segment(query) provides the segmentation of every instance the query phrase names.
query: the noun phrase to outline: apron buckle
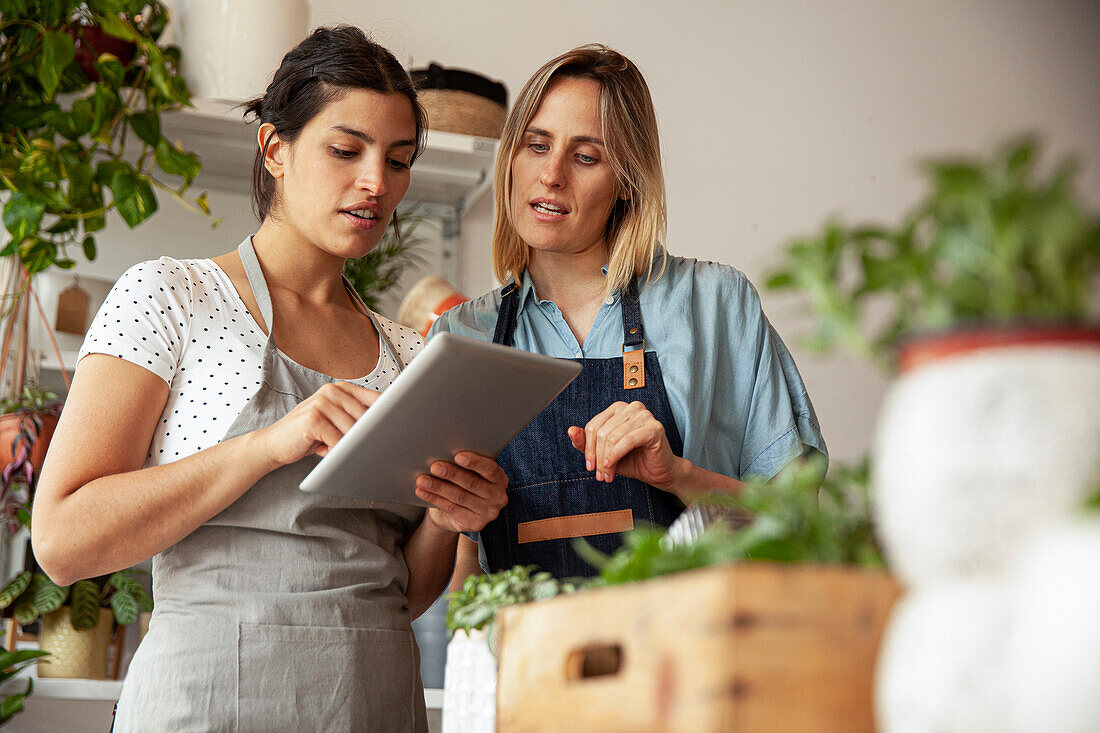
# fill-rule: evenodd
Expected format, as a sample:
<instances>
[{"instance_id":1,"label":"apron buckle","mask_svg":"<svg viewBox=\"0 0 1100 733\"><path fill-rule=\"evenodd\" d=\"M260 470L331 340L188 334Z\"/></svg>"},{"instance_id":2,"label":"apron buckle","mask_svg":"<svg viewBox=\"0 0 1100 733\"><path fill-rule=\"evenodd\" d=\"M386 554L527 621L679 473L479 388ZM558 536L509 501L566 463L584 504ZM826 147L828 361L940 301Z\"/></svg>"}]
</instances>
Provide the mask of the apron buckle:
<instances>
[{"instance_id":1,"label":"apron buckle","mask_svg":"<svg viewBox=\"0 0 1100 733\"><path fill-rule=\"evenodd\" d=\"M643 339L641 347L633 350L627 351L624 346L622 359L623 363L623 390L630 390L645 387L645 370L644 361L645 343Z\"/></svg>"}]
</instances>

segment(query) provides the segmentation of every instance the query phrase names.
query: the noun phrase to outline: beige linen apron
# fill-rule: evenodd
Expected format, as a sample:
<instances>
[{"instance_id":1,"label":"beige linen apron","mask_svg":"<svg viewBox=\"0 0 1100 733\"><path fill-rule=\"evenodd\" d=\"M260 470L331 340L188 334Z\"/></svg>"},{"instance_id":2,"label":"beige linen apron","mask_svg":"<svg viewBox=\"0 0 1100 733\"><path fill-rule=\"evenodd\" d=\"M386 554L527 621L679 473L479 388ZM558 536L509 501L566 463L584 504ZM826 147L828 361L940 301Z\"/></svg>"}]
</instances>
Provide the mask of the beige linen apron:
<instances>
[{"instance_id":1,"label":"beige linen apron","mask_svg":"<svg viewBox=\"0 0 1100 733\"><path fill-rule=\"evenodd\" d=\"M148 633L134 657L117 710L115 731L427 731L418 652L405 606L408 572L400 544L422 519L422 508L379 504L300 491L299 483L320 459L312 456L269 473L229 507L153 560L155 608ZM272 335L273 314L269 293L249 238L238 248L254 295L269 331L264 353L262 382L222 440L270 425L333 378L302 367L279 353ZM397 352L372 314L383 344L397 360Z\"/></svg>"}]
</instances>

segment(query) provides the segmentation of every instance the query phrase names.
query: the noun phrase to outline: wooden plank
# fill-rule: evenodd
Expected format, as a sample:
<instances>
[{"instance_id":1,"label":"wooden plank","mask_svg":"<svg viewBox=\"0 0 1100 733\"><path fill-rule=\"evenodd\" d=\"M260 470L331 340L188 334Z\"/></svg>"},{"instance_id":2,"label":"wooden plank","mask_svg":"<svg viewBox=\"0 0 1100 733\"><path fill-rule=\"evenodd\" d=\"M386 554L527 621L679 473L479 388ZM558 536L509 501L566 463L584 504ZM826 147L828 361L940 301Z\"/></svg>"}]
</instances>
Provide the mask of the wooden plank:
<instances>
[{"instance_id":1,"label":"wooden plank","mask_svg":"<svg viewBox=\"0 0 1100 733\"><path fill-rule=\"evenodd\" d=\"M873 731L872 688L875 656L888 613L900 590L887 574L850 568L746 563L687 572L642 583L594 590L501 611L501 645L498 690L498 731L611 731L688 733L722 731L847 731ZM602 668L613 673L595 676Z\"/></svg>"}]
</instances>

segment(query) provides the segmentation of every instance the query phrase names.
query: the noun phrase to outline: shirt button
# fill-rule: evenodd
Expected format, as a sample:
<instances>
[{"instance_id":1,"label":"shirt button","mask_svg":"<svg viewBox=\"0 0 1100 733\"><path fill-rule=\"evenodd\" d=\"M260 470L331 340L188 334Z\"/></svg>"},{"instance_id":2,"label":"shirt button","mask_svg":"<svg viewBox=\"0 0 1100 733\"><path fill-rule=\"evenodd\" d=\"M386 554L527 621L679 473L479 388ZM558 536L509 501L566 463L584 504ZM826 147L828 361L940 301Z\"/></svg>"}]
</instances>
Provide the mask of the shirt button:
<instances>
[{"instance_id":1,"label":"shirt button","mask_svg":"<svg viewBox=\"0 0 1100 733\"><path fill-rule=\"evenodd\" d=\"M604 303L608 305L612 305L614 301L614 300L613 296L609 296L605 299Z\"/></svg>"}]
</instances>

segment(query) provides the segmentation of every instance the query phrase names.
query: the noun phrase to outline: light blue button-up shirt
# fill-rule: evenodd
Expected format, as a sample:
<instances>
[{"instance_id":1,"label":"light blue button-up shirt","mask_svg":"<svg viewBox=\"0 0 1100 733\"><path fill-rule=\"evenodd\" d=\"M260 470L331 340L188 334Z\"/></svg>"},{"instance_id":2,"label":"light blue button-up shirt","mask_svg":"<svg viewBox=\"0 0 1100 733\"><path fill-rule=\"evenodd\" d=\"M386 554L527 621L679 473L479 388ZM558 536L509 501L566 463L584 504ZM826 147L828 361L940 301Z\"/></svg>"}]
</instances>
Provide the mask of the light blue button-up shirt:
<instances>
[{"instance_id":1,"label":"light blue button-up shirt","mask_svg":"<svg viewBox=\"0 0 1100 733\"><path fill-rule=\"evenodd\" d=\"M641 288L640 303L646 350L656 352L674 418L683 441L685 457L695 465L742 480L751 476L770 478L793 459L813 451L828 454L812 404L791 355L763 313L756 290L740 271L725 265L669 256L664 274ZM558 358L610 358L622 356L623 340L622 312L618 293L602 304L584 343L579 344L555 303L537 297L529 272L525 273L519 295L519 309L513 343L516 347ZM494 338L501 288L455 307L437 319L428 336L446 332L488 340Z\"/></svg>"}]
</instances>

